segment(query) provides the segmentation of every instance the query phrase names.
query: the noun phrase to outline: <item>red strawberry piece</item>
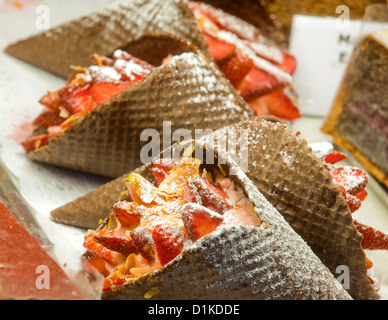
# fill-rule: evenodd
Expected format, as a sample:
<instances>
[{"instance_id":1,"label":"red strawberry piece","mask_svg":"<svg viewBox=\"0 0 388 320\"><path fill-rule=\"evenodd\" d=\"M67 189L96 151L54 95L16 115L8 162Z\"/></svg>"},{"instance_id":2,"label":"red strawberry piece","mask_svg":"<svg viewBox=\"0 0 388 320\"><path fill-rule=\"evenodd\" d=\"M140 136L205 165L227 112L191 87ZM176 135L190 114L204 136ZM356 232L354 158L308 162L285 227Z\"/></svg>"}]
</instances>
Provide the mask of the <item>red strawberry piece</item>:
<instances>
[{"instance_id":1,"label":"red strawberry piece","mask_svg":"<svg viewBox=\"0 0 388 320\"><path fill-rule=\"evenodd\" d=\"M137 253L137 249L133 243L132 239L122 236L102 235L98 235L94 237L94 240L108 249L117 252L121 253L126 256L127 256L132 253Z\"/></svg>"},{"instance_id":2,"label":"red strawberry piece","mask_svg":"<svg viewBox=\"0 0 388 320\"><path fill-rule=\"evenodd\" d=\"M182 219L184 223L185 228L189 236L192 240L196 240L216 230L218 226L222 223L224 219L223 216L200 205L193 203L187 203L182 208Z\"/></svg>"},{"instance_id":3,"label":"red strawberry piece","mask_svg":"<svg viewBox=\"0 0 388 320\"><path fill-rule=\"evenodd\" d=\"M133 230L130 234L134 245L140 254L151 263L153 262L156 256L156 252L155 243L153 239L152 234L149 230L149 229L145 227L140 227L142 228L137 228Z\"/></svg>"},{"instance_id":4,"label":"red strawberry piece","mask_svg":"<svg viewBox=\"0 0 388 320\"><path fill-rule=\"evenodd\" d=\"M118 220L122 226L126 227L130 227L134 224L139 223L141 219L141 211L136 204L123 200L125 201L120 201L114 204L113 208L113 212Z\"/></svg>"},{"instance_id":5,"label":"red strawberry piece","mask_svg":"<svg viewBox=\"0 0 388 320\"><path fill-rule=\"evenodd\" d=\"M225 30L232 32L239 36L241 39L254 40L258 40L261 36L259 30L250 24L234 16L212 6L201 2L189 1L188 4L192 10L206 16L209 19L219 28Z\"/></svg>"},{"instance_id":6,"label":"red strawberry piece","mask_svg":"<svg viewBox=\"0 0 388 320\"><path fill-rule=\"evenodd\" d=\"M39 102L40 103L45 106L49 108L54 110L58 108L59 104L60 97L59 96L59 92L57 91L55 92L49 92L40 99Z\"/></svg>"},{"instance_id":7,"label":"red strawberry piece","mask_svg":"<svg viewBox=\"0 0 388 320\"><path fill-rule=\"evenodd\" d=\"M217 213L222 214L231 208L230 207L227 201L227 196L223 190L206 180L198 176L197 176L187 182L184 191L183 195L183 199L188 202L200 204Z\"/></svg>"},{"instance_id":8,"label":"red strawberry piece","mask_svg":"<svg viewBox=\"0 0 388 320\"><path fill-rule=\"evenodd\" d=\"M251 69L242 81L238 85L236 88L243 98L248 101L252 100L267 93L284 88L285 84L280 81L273 75L263 70L261 70L255 67Z\"/></svg>"},{"instance_id":9,"label":"red strawberry piece","mask_svg":"<svg viewBox=\"0 0 388 320\"><path fill-rule=\"evenodd\" d=\"M327 169L328 169L332 179L334 183L340 186L344 187L344 188L348 194L354 195L362 191L366 186L368 182L368 175L359 168L351 167L342 167L330 165L326 165Z\"/></svg>"},{"instance_id":10,"label":"red strawberry piece","mask_svg":"<svg viewBox=\"0 0 388 320\"><path fill-rule=\"evenodd\" d=\"M345 199L349 208L352 213L358 210L361 206L361 200L354 196L346 192L345 188L342 186L338 186L339 189L342 195Z\"/></svg>"},{"instance_id":11,"label":"red strawberry piece","mask_svg":"<svg viewBox=\"0 0 388 320\"><path fill-rule=\"evenodd\" d=\"M49 142L49 134L41 134L43 135L38 135L31 138L21 143L23 147L27 153L48 144Z\"/></svg>"},{"instance_id":12,"label":"red strawberry piece","mask_svg":"<svg viewBox=\"0 0 388 320\"><path fill-rule=\"evenodd\" d=\"M182 252L184 245L184 241L185 237L180 228L176 226L162 225L157 225L152 232L152 236L155 243L157 254L160 261L163 266L172 260Z\"/></svg>"},{"instance_id":13,"label":"red strawberry piece","mask_svg":"<svg viewBox=\"0 0 388 320\"><path fill-rule=\"evenodd\" d=\"M354 220L353 222L355 225L358 231L363 235L363 239L361 244L363 249L370 250L388 250L388 235L376 229L366 225Z\"/></svg>"},{"instance_id":14,"label":"red strawberry piece","mask_svg":"<svg viewBox=\"0 0 388 320\"><path fill-rule=\"evenodd\" d=\"M253 100L249 100L248 103L256 115L260 116L270 114L282 119L289 120L294 120L302 117L298 109L292 101L284 91L284 90L269 93Z\"/></svg>"},{"instance_id":15,"label":"red strawberry piece","mask_svg":"<svg viewBox=\"0 0 388 320\"><path fill-rule=\"evenodd\" d=\"M198 204L203 205L202 199L192 179L187 181L183 190L183 200L189 203L194 203Z\"/></svg>"},{"instance_id":16,"label":"red strawberry piece","mask_svg":"<svg viewBox=\"0 0 388 320\"><path fill-rule=\"evenodd\" d=\"M235 52L236 46L234 45L216 38L203 31L203 35L204 35L208 43L210 53L213 58L216 62L221 63L225 61L233 56Z\"/></svg>"},{"instance_id":17,"label":"red strawberry piece","mask_svg":"<svg viewBox=\"0 0 388 320\"><path fill-rule=\"evenodd\" d=\"M254 66L253 60L246 56L242 54L237 50L235 55L229 59L221 66L221 70L229 81L235 86L243 79Z\"/></svg>"},{"instance_id":18,"label":"red strawberry piece","mask_svg":"<svg viewBox=\"0 0 388 320\"><path fill-rule=\"evenodd\" d=\"M92 110L96 105L91 96L90 91L90 84L86 83L81 85L70 85L63 88L59 90L60 104L63 106L72 114L81 113L79 112Z\"/></svg>"},{"instance_id":19,"label":"red strawberry piece","mask_svg":"<svg viewBox=\"0 0 388 320\"><path fill-rule=\"evenodd\" d=\"M60 111L58 110L48 110L50 111L45 111L40 114L33 122L33 124L39 127L46 128L50 127L51 126L57 126L61 124L64 120L64 118L60 117Z\"/></svg>"},{"instance_id":20,"label":"red strawberry piece","mask_svg":"<svg viewBox=\"0 0 388 320\"><path fill-rule=\"evenodd\" d=\"M336 151L331 151L324 159L324 161L327 163L334 164L343 160L346 159L346 155L344 153Z\"/></svg>"},{"instance_id":21,"label":"red strawberry piece","mask_svg":"<svg viewBox=\"0 0 388 320\"><path fill-rule=\"evenodd\" d=\"M95 240L95 236L98 235L93 233L84 237L84 241L83 246L91 253L99 257L105 261L114 265L117 265L117 261L115 260L115 256L113 251L100 244Z\"/></svg>"},{"instance_id":22,"label":"red strawberry piece","mask_svg":"<svg viewBox=\"0 0 388 320\"><path fill-rule=\"evenodd\" d=\"M167 176L168 175L164 170L157 167L152 167L150 170L153 176L157 186L159 186Z\"/></svg>"},{"instance_id":23,"label":"red strawberry piece","mask_svg":"<svg viewBox=\"0 0 388 320\"><path fill-rule=\"evenodd\" d=\"M361 201L364 201L366 198L368 194L366 190L365 189L361 191L354 195L357 198Z\"/></svg>"},{"instance_id":24,"label":"red strawberry piece","mask_svg":"<svg viewBox=\"0 0 388 320\"><path fill-rule=\"evenodd\" d=\"M93 85L91 89L91 94L94 101L98 104L102 103L110 99L114 96L120 93L130 86L129 82L120 83L106 82L101 82Z\"/></svg>"},{"instance_id":25,"label":"red strawberry piece","mask_svg":"<svg viewBox=\"0 0 388 320\"><path fill-rule=\"evenodd\" d=\"M277 67L282 70L292 75L296 70L297 65L296 58L290 54L285 52L283 52L283 61L281 64L277 64Z\"/></svg>"}]
</instances>

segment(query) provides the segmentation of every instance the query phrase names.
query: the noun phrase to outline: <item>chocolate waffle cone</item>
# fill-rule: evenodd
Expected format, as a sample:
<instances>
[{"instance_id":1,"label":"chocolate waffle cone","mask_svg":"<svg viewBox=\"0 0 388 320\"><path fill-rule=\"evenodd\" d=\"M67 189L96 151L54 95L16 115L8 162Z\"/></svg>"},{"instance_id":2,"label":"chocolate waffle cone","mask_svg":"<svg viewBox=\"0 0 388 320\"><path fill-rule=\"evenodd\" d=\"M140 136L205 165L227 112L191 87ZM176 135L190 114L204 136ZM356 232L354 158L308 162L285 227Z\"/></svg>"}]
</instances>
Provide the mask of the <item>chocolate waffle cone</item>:
<instances>
[{"instance_id":1,"label":"chocolate waffle cone","mask_svg":"<svg viewBox=\"0 0 388 320\"><path fill-rule=\"evenodd\" d=\"M351 212L346 202L320 159L314 155L305 140L297 137L295 133L283 124L262 120L258 121L246 121L218 131L210 139L222 144L231 136L239 135L246 130L249 143L246 153L248 157L247 166L247 174L254 184L266 198L284 217L292 227L309 245L315 253L335 276L344 265L350 272L350 280L347 290L354 299L378 299L378 295L367 277L367 271L365 263L365 254L361 246L362 236L354 226ZM235 150L239 153L238 146L234 147L233 142L225 148Z\"/></svg>"},{"instance_id":2,"label":"chocolate waffle cone","mask_svg":"<svg viewBox=\"0 0 388 320\"><path fill-rule=\"evenodd\" d=\"M127 43L134 41L148 34L155 33L169 35L185 39L206 53L208 49L206 41L199 30L197 23L190 9L186 6L185 1L166 0L162 1L156 0L128 0L116 2L82 17L19 41L10 45L5 49L6 53L33 65L68 79L71 73L69 66L74 65L84 66L88 64L90 55L94 53L105 56L113 53L115 49L122 47Z\"/></svg>"},{"instance_id":3,"label":"chocolate waffle cone","mask_svg":"<svg viewBox=\"0 0 388 320\"><path fill-rule=\"evenodd\" d=\"M172 59L170 63L156 69L141 82L134 84L121 93L106 102L100 104L88 114L78 119L65 131L58 135L50 137L49 144L28 153L28 157L33 160L49 164L98 175L115 178L146 163L142 158L147 152L142 149L151 146L158 149L154 152L154 157L163 149L162 145L166 146L164 140L173 141L174 135L178 129L184 128L186 134L194 134L195 129L215 129L252 117L252 112L221 72L201 53L185 53ZM169 137L165 130L171 130ZM152 135L152 142L148 141Z\"/></svg>"},{"instance_id":4,"label":"chocolate waffle cone","mask_svg":"<svg viewBox=\"0 0 388 320\"><path fill-rule=\"evenodd\" d=\"M238 185L242 187L247 197L254 205L254 210L262 223L259 227L233 226L222 228L202 238L180 255L157 271L154 271L114 289L103 293L102 299L142 299L152 297L157 300L174 299L213 299L234 300L245 299L312 300L319 299L323 300L342 299L346 300L351 298L329 271L314 254L305 242L292 229L280 214L264 197L230 157L210 145L204 146L189 141L173 146L171 153L174 157L178 154L191 157L197 156L208 166L221 166L223 171ZM143 171L148 171L151 165L142 168ZM161 156L165 156L169 150L165 150ZM207 158L207 151L211 156Z\"/></svg>"},{"instance_id":5,"label":"chocolate waffle cone","mask_svg":"<svg viewBox=\"0 0 388 320\"><path fill-rule=\"evenodd\" d=\"M243 133L247 133L248 148L242 153L248 157L246 161L239 163L253 183L271 204L283 215L285 219L300 236L305 240L315 253L334 275L338 275L342 267L347 267L350 272L350 280L347 290L354 299L378 299L378 295L371 285L367 277L367 272L365 264L365 254L361 247L362 236L357 231L352 221L351 213L344 199L333 182L328 172L323 166L322 161L313 154L306 141L300 138L285 125L279 122L262 120L258 119L243 122L218 130L213 134L205 137L209 143L215 143L233 155L239 155L239 136ZM119 178L99 188L76 200L53 211L52 216L55 221L71 224L75 221L74 217L91 215L94 223L88 226L93 229L98 223L99 219L103 219L109 209L125 190L123 179ZM71 212L72 217L67 216L67 212Z\"/></svg>"}]
</instances>

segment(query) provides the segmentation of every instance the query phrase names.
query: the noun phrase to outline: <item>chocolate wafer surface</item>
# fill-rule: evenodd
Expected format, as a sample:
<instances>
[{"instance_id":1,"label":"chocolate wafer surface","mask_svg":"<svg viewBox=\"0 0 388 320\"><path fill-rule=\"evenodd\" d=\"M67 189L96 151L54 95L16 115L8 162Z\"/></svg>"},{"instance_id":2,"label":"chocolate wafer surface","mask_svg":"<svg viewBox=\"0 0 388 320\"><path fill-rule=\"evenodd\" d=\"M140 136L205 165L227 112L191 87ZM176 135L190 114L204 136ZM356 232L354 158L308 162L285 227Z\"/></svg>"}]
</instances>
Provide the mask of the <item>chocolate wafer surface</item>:
<instances>
[{"instance_id":1,"label":"chocolate wafer surface","mask_svg":"<svg viewBox=\"0 0 388 320\"><path fill-rule=\"evenodd\" d=\"M262 120L249 120L218 130L212 135L207 136L206 140L211 144L217 143L229 152L236 159L243 154L248 155L247 162L241 162L246 168L246 173L253 183L272 205L283 215L285 219L300 236L305 240L315 253L334 275L339 276L339 270L349 270L350 274L348 291L354 299L378 299L378 295L371 285L367 277L365 262L365 254L361 247L362 236L358 233L352 221L351 213L345 201L333 183L329 174L323 166L322 161L313 154L306 141L299 137L284 124ZM55 220L64 215L70 209L74 213L89 206L91 202L99 202L99 212L93 210L88 213L95 217L94 228L98 223L98 219L105 217L110 205L114 203L125 189L124 179L118 179L112 183L110 195L111 203L105 204L106 196L102 197L102 190L106 187L101 187L84 196L77 199L72 203L56 209L52 214ZM241 153L237 144L241 134L248 138L247 149ZM221 142L229 139L229 144Z\"/></svg>"},{"instance_id":2,"label":"chocolate wafer surface","mask_svg":"<svg viewBox=\"0 0 388 320\"><path fill-rule=\"evenodd\" d=\"M172 59L169 64L157 68L141 82L133 85L111 99L99 105L87 115L75 121L67 130L56 136L52 137L47 145L28 153L29 159L49 164L98 175L115 178L148 162L141 158L147 156L147 147L156 149L154 156L167 147L165 141L172 144L180 139L184 129L184 135L194 137L196 129L204 131L208 129L214 130L251 117L253 113L218 69L201 53L185 53Z\"/></svg>"}]
</instances>

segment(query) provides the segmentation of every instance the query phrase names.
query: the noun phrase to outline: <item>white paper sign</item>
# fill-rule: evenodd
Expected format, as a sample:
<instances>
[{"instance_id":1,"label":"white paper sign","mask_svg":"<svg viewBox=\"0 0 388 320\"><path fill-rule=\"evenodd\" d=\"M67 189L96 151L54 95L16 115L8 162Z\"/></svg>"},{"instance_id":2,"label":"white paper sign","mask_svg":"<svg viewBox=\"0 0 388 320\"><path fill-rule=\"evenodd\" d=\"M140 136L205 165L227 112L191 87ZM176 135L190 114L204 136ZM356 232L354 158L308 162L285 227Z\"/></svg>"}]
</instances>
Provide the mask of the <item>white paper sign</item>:
<instances>
[{"instance_id":1,"label":"white paper sign","mask_svg":"<svg viewBox=\"0 0 388 320\"><path fill-rule=\"evenodd\" d=\"M294 17L290 39L290 51L296 58L298 63L297 70L294 75L295 88L299 97L298 105L302 114L306 115L321 116L326 116L330 109L337 90L359 34L360 29L362 24L361 20L348 20L343 24L339 18L325 17L320 17L301 15L295 15Z\"/></svg>"}]
</instances>

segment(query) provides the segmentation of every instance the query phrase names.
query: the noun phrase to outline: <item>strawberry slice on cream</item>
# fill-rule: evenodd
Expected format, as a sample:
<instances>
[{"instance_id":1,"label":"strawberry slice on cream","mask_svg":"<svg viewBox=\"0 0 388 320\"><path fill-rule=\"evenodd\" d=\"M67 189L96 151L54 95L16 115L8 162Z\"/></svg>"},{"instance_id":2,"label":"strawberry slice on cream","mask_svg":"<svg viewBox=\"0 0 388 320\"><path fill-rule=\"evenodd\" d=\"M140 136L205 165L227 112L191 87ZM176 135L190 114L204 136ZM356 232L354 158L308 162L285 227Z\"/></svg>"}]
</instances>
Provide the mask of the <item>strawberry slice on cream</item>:
<instances>
[{"instance_id":1,"label":"strawberry slice on cream","mask_svg":"<svg viewBox=\"0 0 388 320\"><path fill-rule=\"evenodd\" d=\"M295 57L285 50L270 42L260 34L258 29L246 22L210 5L194 1L189 1L189 6L193 11L203 34L208 43L210 54L226 77L245 100L257 116L272 115L287 121L291 121L302 117L293 99L288 97L285 90L292 86L292 78L297 66Z\"/></svg>"},{"instance_id":2,"label":"strawberry slice on cream","mask_svg":"<svg viewBox=\"0 0 388 320\"><path fill-rule=\"evenodd\" d=\"M125 180L132 202L126 201L121 201L115 204L109 219L109 223L103 229L89 233L85 238L84 246L90 254L94 266L106 277L103 290L110 291L151 271L157 270L173 260L201 238L219 229L232 225L243 225L257 226L261 224L252 204L243 191L230 178L226 176L216 167L209 169L202 168L200 161L193 158L184 158L155 161L151 169L158 168L165 172L166 176L157 187L138 174L130 174Z\"/></svg>"}]
</instances>

